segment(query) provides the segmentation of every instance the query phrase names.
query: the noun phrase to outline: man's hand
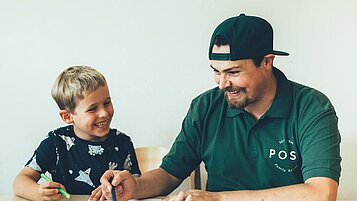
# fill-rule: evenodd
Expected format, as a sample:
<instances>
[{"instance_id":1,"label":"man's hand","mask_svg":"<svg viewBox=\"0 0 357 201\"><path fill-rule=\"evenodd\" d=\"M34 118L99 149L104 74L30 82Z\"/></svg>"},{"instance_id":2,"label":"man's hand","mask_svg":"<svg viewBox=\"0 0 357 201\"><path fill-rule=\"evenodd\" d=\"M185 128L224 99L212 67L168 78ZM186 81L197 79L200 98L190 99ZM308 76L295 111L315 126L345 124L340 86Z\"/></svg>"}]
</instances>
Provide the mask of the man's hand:
<instances>
[{"instance_id":1,"label":"man's hand","mask_svg":"<svg viewBox=\"0 0 357 201\"><path fill-rule=\"evenodd\" d=\"M102 188L102 192L105 198L111 200L112 200L111 192L112 188L112 186L116 188L115 189L116 198L118 201L123 200L127 201L128 200L132 198L133 198L134 192L136 188L136 181L129 171L125 170L124 171L114 170L107 170L102 176L100 180Z\"/></svg>"},{"instance_id":2,"label":"man's hand","mask_svg":"<svg viewBox=\"0 0 357 201\"><path fill-rule=\"evenodd\" d=\"M185 192L181 191L180 193L176 195L171 195L165 198L164 201L217 201L219 200L218 195L217 193L210 192L199 190L190 190Z\"/></svg>"},{"instance_id":3,"label":"man's hand","mask_svg":"<svg viewBox=\"0 0 357 201\"><path fill-rule=\"evenodd\" d=\"M42 200L49 200L53 201L63 199L64 197L63 195L59 193L58 188L61 188L65 190L65 187L61 184L56 182L52 182L53 181L49 182L45 182L39 185L38 190L38 191L40 195Z\"/></svg>"}]
</instances>

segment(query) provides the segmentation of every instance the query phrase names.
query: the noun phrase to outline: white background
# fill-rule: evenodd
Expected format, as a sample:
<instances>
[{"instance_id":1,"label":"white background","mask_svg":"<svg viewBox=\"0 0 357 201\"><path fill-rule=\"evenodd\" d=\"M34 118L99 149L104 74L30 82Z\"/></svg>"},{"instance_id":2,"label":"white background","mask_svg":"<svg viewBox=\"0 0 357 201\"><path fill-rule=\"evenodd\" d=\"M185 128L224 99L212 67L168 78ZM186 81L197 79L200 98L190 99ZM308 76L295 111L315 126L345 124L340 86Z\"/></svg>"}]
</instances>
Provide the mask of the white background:
<instances>
[{"instance_id":1,"label":"white background","mask_svg":"<svg viewBox=\"0 0 357 201\"><path fill-rule=\"evenodd\" d=\"M336 108L342 140L341 148L343 160L343 167L339 197L346 199L357 199L355 183L357 179L357 161L356 157L357 127L355 122L357 91L356 41L357 31L357 0L305 0L297 1L275 0L269 1L248 0L244 1L230 0L206 0L104 1L56 1L44 0L24 1L16 0L10 1L0 0L0 84L1 88L0 109L1 146L0 157L0 193L11 193L12 180L32 154L34 150L50 130L64 125L58 115L58 109L50 94L51 87L58 74L67 66L83 64L95 67L105 75L108 81L112 98L116 111L112 126L131 136L135 146L163 146L170 147L179 130L191 100L200 93L215 86L207 55L208 45L211 33L218 23L227 18L242 13L261 16L266 19L273 25L275 33L275 49L290 51L290 57L276 57L275 65L285 73L289 79L317 88L328 96Z\"/></svg>"}]
</instances>

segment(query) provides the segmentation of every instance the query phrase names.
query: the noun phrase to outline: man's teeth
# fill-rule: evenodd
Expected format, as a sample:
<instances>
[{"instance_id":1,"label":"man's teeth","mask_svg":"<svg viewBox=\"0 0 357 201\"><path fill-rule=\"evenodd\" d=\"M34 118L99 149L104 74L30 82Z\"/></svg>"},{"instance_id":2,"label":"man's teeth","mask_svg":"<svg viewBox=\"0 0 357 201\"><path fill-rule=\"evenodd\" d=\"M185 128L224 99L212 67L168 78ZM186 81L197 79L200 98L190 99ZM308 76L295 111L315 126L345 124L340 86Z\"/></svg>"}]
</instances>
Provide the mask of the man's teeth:
<instances>
[{"instance_id":1,"label":"man's teeth","mask_svg":"<svg viewBox=\"0 0 357 201\"><path fill-rule=\"evenodd\" d=\"M240 90L237 90L233 91L228 91L228 93L233 94L240 92Z\"/></svg>"}]
</instances>

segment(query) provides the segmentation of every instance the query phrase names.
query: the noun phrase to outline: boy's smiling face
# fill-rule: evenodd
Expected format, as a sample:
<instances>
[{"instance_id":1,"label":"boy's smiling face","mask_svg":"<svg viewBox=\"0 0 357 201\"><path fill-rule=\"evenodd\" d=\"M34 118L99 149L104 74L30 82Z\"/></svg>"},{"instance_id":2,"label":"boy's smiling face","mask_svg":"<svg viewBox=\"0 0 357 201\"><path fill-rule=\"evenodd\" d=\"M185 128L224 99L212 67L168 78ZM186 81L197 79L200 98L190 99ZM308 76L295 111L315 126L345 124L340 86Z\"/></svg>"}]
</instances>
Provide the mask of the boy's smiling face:
<instances>
[{"instance_id":1,"label":"boy's smiling face","mask_svg":"<svg viewBox=\"0 0 357 201\"><path fill-rule=\"evenodd\" d=\"M105 86L101 86L95 90L91 92L83 92L84 98L78 101L75 109L73 113L68 113L70 118L70 122L66 121L68 123L73 123L75 133L79 138L90 141L101 141L105 140L109 132L110 126L111 121L114 113L114 109L111 100L108 88L106 84Z\"/></svg>"}]
</instances>

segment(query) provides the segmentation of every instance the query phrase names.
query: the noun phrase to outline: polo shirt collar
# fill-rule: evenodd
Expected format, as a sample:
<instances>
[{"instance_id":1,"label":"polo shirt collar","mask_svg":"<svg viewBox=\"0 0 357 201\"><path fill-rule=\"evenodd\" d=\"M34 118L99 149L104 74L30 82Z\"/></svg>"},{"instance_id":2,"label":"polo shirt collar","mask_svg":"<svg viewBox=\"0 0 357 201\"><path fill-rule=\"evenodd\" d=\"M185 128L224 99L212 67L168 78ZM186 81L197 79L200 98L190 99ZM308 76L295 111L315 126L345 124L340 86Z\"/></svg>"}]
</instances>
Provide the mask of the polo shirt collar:
<instances>
[{"instance_id":1,"label":"polo shirt collar","mask_svg":"<svg viewBox=\"0 0 357 201\"><path fill-rule=\"evenodd\" d=\"M274 67L273 68L273 72L277 80L277 91L274 99L272 104L268 110L264 115L265 116L281 118L286 118L289 116L292 102L292 93L290 84L285 75L278 69ZM245 112L244 111L243 109L237 109L227 106L227 116L229 117L233 117Z\"/></svg>"},{"instance_id":2,"label":"polo shirt collar","mask_svg":"<svg viewBox=\"0 0 357 201\"><path fill-rule=\"evenodd\" d=\"M233 117L238 115L244 112L243 109L231 108L233 107L227 106L227 116L229 117ZM225 99L223 100L227 103L224 103L228 105L227 100Z\"/></svg>"},{"instance_id":3,"label":"polo shirt collar","mask_svg":"<svg viewBox=\"0 0 357 201\"><path fill-rule=\"evenodd\" d=\"M272 104L268 110L265 115L266 116L281 118L286 118L289 116L291 108L292 100L292 91L291 86L289 81L283 73L278 69L274 67L273 68L273 72L276 78L277 82L277 91L274 99Z\"/></svg>"}]
</instances>

